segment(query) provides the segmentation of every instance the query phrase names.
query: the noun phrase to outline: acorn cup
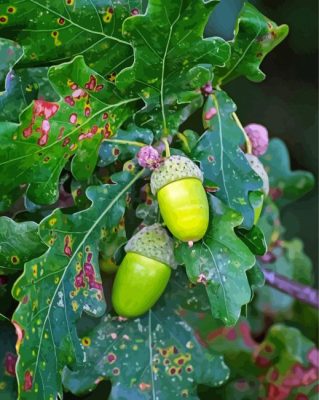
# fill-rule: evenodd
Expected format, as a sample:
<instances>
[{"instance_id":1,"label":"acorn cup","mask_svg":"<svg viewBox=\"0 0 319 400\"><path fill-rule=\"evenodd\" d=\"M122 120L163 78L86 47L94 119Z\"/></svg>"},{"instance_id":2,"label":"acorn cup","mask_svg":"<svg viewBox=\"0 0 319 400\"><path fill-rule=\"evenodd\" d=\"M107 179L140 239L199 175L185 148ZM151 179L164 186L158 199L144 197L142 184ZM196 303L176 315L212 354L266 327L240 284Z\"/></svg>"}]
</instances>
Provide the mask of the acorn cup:
<instances>
[{"instance_id":1,"label":"acorn cup","mask_svg":"<svg viewBox=\"0 0 319 400\"><path fill-rule=\"evenodd\" d=\"M180 240L186 242L194 242L202 239L207 230L209 221L209 209L207 197L205 190L202 184L203 180L203 175L199 167L192 161L185 157L176 155L168 158L157 168L153 172L151 178L151 189L153 194L157 195L160 211L163 219L167 227L174 236Z\"/></svg>"},{"instance_id":2,"label":"acorn cup","mask_svg":"<svg viewBox=\"0 0 319 400\"><path fill-rule=\"evenodd\" d=\"M132 237L128 242L125 247L126 254L119 268L114 281L112 295L112 300L113 306L118 315L129 318L136 317L145 313L154 305L165 290L171 274L171 269L176 267L174 256L173 241L168 235L165 229L159 224L155 224L144 228Z\"/></svg>"}]
</instances>

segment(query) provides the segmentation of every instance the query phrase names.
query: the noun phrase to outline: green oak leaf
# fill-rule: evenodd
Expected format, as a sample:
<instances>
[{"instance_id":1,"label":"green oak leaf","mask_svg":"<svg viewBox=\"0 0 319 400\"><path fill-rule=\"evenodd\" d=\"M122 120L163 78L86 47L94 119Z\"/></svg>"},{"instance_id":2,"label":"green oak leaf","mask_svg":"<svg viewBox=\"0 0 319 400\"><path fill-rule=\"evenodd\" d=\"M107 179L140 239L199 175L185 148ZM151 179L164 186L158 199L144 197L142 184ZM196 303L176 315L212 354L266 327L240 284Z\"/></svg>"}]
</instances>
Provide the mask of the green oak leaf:
<instances>
[{"instance_id":1,"label":"green oak leaf","mask_svg":"<svg viewBox=\"0 0 319 400\"><path fill-rule=\"evenodd\" d=\"M257 224L258 228L262 231L265 238L266 243L268 247L274 243L281 237L285 230L281 223L280 219L279 210L275 203L268 197L265 200L263 210L260 218Z\"/></svg>"},{"instance_id":2,"label":"green oak leaf","mask_svg":"<svg viewBox=\"0 0 319 400\"><path fill-rule=\"evenodd\" d=\"M247 271L247 276L249 283L250 286L252 290L252 292L255 291L256 288L260 288L264 286L265 282L265 278L263 273L257 261L256 263L252 268Z\"/></svg>"},{"instance_id":3,"label":"green oak leaf","mask_svg":"<svg viewBox=\"0 0 319 400\"><path fill-rule=\"evenodd\" d=\"M149 184L145 184L141 189L140 196L142 201L138 205L136 209L136 214L137 218L141 219L144 225L151 225L158 222L159 214L159 210L157 198L152 193Z\"/></svg>"},{"instance_id":4,"label":"green oak leaf","mask_svg":"<svg viewBox=\"0 0 319 400\"><path fill-rule=\"evenodd\" d=\"M218 85L226 83L240 76L244 76L248 79L254 82L259 82L265 79L265 75L260 69L260 65L267 54L275 48L280 43L284 40L287 35L289 30L287 25L278 26L272 21L263 15L251 4L245 3L239 15L235 29L234 38L230 43L231 49L231 55L225 66L215 70L214 82Z\"/></svg>"},{"instance_id":5,"label":"green oak leaf","mask_svg":"<svg viewBox=\"0 0 319 400\"><path fill-rule=\"evenodd\" d=\"M16 73L22 81L27 81L31 82L38 87L38 98L42 98L48 101L59 101L59 95L55 91L48 77L49 67L34 67L32 68L23 68L15 69Z\"/></svg>"},{"instance_id":6,"label":"green oak leaf","mask_svg":"<svg viewBox=\"0 0 319 400\"><path fill-rule=\"evenodd\" d=\"M251 168L243 152L240 148L244 142L244 138L242 130L238 125L233 115L236 110L236 106L224 91L217 91L207 99L204 109L204 117L212 108L216 108L216 115L210 119L205 121L207 125L208 129L200 138L195 148L192 153L192 157L200 163L205 178L215 183L219 188L215 195L219 198L231 208L241 213L244 217L243 226L245 229L249 229L253 226L254 216L254 211L249 199L249 192L259 190L262 186L262 182L260 178Z\"/></svg>"},{"instance_id":7,"label":"green oak leaf","mask_svg":"<svg viewBox=\"0 0 319 400\"><path fill-rule=\"evenodd\" d=\"M2 319L0 318L0 396L1 400L12 400L17 399L17 387L15 373L15 366L17 358L15 350L15 342L16 338L13 326L9 322L6 318Z\"/></svg>"},{"instance_id":8,"label":"green oak leaf","mask_svg":"<svg viewBox=\"0 0 319 400\"><path fill-rule=\"evenodd\" d=\"M118 225L114 226L112 230L110 230L109 234L101 239L100 244L100 256L103 260L104 270L109 268L110 272L117 270L117 260L116 255L119 250L127 240L125 226L125 221L123 218Z\"/></svg>"},{"instance_id":9,"label":"green oak leaf","mask_svg":"<svg viewBox=\"0 0 319 400\"><path fill-rule=\"evenodd\" d=\"M251 297L251 290L246 275L246 271L253 267L255 263L255 258L248 248L235 234L234 228L240 225L243 219L240 214L228 207L215 197L210 195L209 199L211 214L211 220L210 225L206 234L202 241L195 244L191 248L185 243L179 243L176 250L176 254L178 261L186 266L187 275L193 283L204 283L211 307L212 315L216 318L221 319L225 325L234 325L237 321L240 315L241 307L249 302Z\"/></svg>"},{"instance_id":10,"label":"green oak leaf","mask_svg":"<svg viewBox=\"0 0 319 400\"><path fill-rule=\"evenodd\" d=\"M139 127L133 124L129 124L128 129L118 129L112 137L108 140L103 142L100 148L99 155L101 160L99 163L100 166L106 166L110 164L115 162L116 160L125 161L129 160L135 157L141 147L152 144L153 140L153 134L151 130Z\"/></svg>"},{"instance_id":11,"label":"green oak leaf","mask_svg":"<svg viewBox=\"0 0 319 400\"><path fill-rule=\"evenodd\" d=\"M38 97L38 87L37 83L27 80L23 80L15 71L11 71L6 78L5 87L5 91L0 93L0 121L7 121L18 122L20 112L33 100Z\"/></svg>"},{"instance_id":12,"label":"green oak leaf","mask_svg":"<svg viewBox=\"0 0 319 400\"><path fill-rule=\"evenodd\" d=\"M4 89L4 81L7 75L13 68L16 63L22 58L24 53L21 45L13 41L4 38L0 38L0 90ZM1 18L6 18L6 16L1 16ZM0 27L2 25L0 22ZM1 28L0 31L1 33Z\"/></svg>"},{"instance_id":13,"label":"green oak leaf","mask_svg":"<svg viewBox=\"0 0 319 400\"><path fill-rule=\"evenodd\" d=\"M242 320L233 328L221 328L217 325L212 330L212 324L206 323L205 329L201 329L200 339L211 348L218 351L224 355L226 363L230 366L232 372L231 377L225 385L210 391L211 398L230 400L237 399L244 400L257 398L266 399L301 399L306 398L315 399L318 371L318 357L319 351L311 341L300 333L297 329L279 324L275 324L268 330L267 335L261 343L256 343L252 337L250 328L246 321Z\"/></svg>"},{"instance_id":14,"label":"green oak leaf","mask_svg":"<svg viewBox=\"0 0 319 400\"><path fill-rule=\"evenodd\" d=\"M19 185L29 183L27 195L30 200L38 204L52 204L58 199L58 182L62 169L73 155L71 167L73 176L79 180L85 180L91 175L96 165L100 143L105 140L127 119L131 112L130 105L134 99L124 99L120 97L112 83L107 81L86 66L83 57L79 56L72 61L50 69L49 74L50 80L60 97L59 102L47 102L43 100L36 100L23 112L20 118L21 122L16 131L12 132L12 125L8 128L7 123L0 123L0 171L2 178L1 193L11 193Z\"/></svg>"},{"instance_id":15,"label":"green oak leaf","mask_svg":"<svg viewBox=\"0 0 319 400\"><path fill-rule=\"evenodd\" d=\"M287 148L283 141L277 138L271 140L267 151L265 155L260 158L269 176L270 184L270 196L279 207L282 207L302 197L312 189L314 185L314 178L311 173L304 171L291 171L289 155Z\"/></svg>"},{"instance_id":16,"label":"green oak leaf","mask_svg":"<svg viewBox=\"0 0 319 400\"><path fill-rule=\"evenodd\" d=\"M252 253L256 255L260 255L260 256L265 254L267 250L267 245L263 232L259 227L254 225L250 230L238 229L236 231L237 236L241 238L241 239L251 251Z\"/></svg>"},{"instance_id":17,"label":"green oak leaf","mask_svg":"<svg viewBox=\"0 0 319 400\"><path fill-rule=\"evenodd\" d=\"M47 252L40 257L26 263L23 275L16 282L12 290L13 295L20 303L12 318L21 337L18 343L19 361L17 365L17 372L19 388L19 399L24 400L36 398L40 400L55 399L62 396L61 372L66 364L73 368L75 364L84 363L83 344L78 337L75 324L83 312L98 318L105 313L105 303L98 261L99 242L119 223L124 214L127 194L133 184L141 175L143 171L133 177L127 172L118 173L112 177L114 184L87 188L87 195L92 203L90 208L74 214L65 214L58 208L40 223L39 230L42 241L48 246Z\"/></svg>"},{"instance_id":18,"label":"green oak leaf","mask_svg":"<svg viewBox=\"0 0 319 400\"><path fill-rule=\"evenodd\" d=\"M157 138L162 134L176 133L179 125L185 118L184 113L188 114L187 107L192 104L195 109L201 106L202 98L200 87L212 78L211 71L212 67L224 65L229 56L229 46L222 38L209 38L203 39L203 33L210 14L219 2L214 0L204 2L203 0L149 0L147 10L144 15L128 18L123 25L123 35L134 47L134 64L120 72L116 79L116 86L131 97L138 95L146 102L146 107L139 122L152 127Z\"/></svg>"},{"instance_id":19,"label":"green oak leaf","mask_svg":"<svg viewBox=\"0 0 319 400\"><path fill-rule=\"evenodd\" d=\"M39 256L45 252L46 247L41 240L38 233L38 225L34 222L24 222L18 223L7 217L0 217L0 274L10 274L20 272L23 268L24 263L35 257Z\"/></svg>"},{"instance_id":20,"label":"green oak leaf","mask_svg":"<svg viewBox=\"0 0 319 400\"><path fill-rule=\"evenodd\" d=\"M212 386L221 385L228 377L229 372L221 356L216 357L216 353L212 350L208 351L197 338L196 328L190 326L183 316L190 311L197 318L210 310L206 303L205 294L201 287L189 287L189 283L184 273L180 270L174 273L164 294L154 308L139 318L123 321L119 318L109 315L105 316L96 327L83 338L89 343L85 350L87 363L74 371L69 370L65 371L63 383L67 389L78 395L82 394L91 390L102 380L109 379L113 385L109 400L122 399L154 399L169 400L176 398L198 399L197 392L197 384L205 384Z\"/></svg>"},{"instance_id":21,"label":"green oak leaf","mask_svg":"<svg viewBox=\"0 0 319 400\"><path fill-rule=\"evenodd\" d=\"M41 67L68 61L77 55L83 55L88 65L104 76L114 80L112 74L133 63L133 53L130 44L123 39L121 29L123 21L135 11L141 10L141 0L106 0L102 2L98 1L72 0L64 0L45 3L35 0L17 0L9 1L5 0L1 2L0 13L5 15L8 23L0 24L0 35L16 41L24 48L24 55L18 67Z\"/></svg>"},{"instance_id":22,"label":"green oak leaf","mask_svg":"<svg viewBox=\"0 0 319 400\"><path fill-rule=\"evenodd\" d=\"M89 207L91 201L87 198L86 194L86 190L89 186L94 185L98 185L99 183L96 178L96 182L89 183L88 181L80 181L82 182L73 179L71 182L71 193L75 206L80 210L82 210ZM94 177L93 175L92 178Z\"/></svg>"}]
</instances>

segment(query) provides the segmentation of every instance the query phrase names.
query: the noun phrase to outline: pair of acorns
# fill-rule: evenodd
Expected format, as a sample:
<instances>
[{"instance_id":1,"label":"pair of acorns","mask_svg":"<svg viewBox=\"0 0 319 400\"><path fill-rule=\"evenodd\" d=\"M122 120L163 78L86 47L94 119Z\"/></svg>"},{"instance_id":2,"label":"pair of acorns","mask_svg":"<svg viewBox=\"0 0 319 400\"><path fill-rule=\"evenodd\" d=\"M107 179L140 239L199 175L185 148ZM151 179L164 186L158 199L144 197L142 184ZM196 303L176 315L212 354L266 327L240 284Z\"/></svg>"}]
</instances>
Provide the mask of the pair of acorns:
<instances>
[{"instance_id":1,"label":"pair of acorns","mask_svg":"<svg viewBox=\"0 0 319 400\"><path fill-rule=\"evenodd\" d=\"M176 267L174 253L173 240L159 223L142 229L131 238L125 246L126 255L119 267L113 284L112 299L113 306L118 315L125 317L136 317L145 313L155 304L167 286L171 273L171 269ZM198 166L188 158L181 156L171 156L163 161L153 172L151 176L151 189L153 194L157 196L160 212L166 226L177 239L186 242L194 242L200 240L204 235L207 229L209 220L209 208L206 193L202 184L203 176Z\"/></svg>"},{"instance_id":2,"label":"pair of acorns","mask_svg":"<svg viewBox=\"0 0 319 400\"><path fill-rule=\"evenodd\" d=\"M159 223L144 228L132 237L125 246L126 254L118 269L113 286L112 301L115 311L121 316L131 318L144 314L154 305L164 291L171 275L171 269L176 267L175 263L173 241L164 228ZM160 212L166 226L177 239L190 244L203 238L207 230L209 221L209 207L206 193L203 184L203 175L199 167L191 160L182 156L171 156L163 161L153 172L151 178L151 189L153 194L157 196ZM267 175L257 157L251 156L248 160L255 172L262 177L264 182L268 179ZM255 211L255 224L260 214L261 208L260 203ZM268 188L264 187L263 192L267 194Z\"/></svg>"}]
</instances>

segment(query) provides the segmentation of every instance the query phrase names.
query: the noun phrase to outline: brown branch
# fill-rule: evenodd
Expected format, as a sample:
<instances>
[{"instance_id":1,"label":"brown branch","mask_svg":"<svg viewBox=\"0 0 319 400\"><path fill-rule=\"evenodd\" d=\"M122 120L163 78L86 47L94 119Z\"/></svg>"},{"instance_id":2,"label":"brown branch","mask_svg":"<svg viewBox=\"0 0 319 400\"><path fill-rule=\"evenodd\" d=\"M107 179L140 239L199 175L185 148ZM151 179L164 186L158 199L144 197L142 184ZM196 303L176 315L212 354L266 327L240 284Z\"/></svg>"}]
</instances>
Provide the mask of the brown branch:
<instances>
[{"instance_id":1,"label":"brown branch","mask_svg":"<svg viewBox=\"0 0 319 400\"><path fill-rule=\"evenodd\" d=\"M262 268L263 273L265 277L266 283L270 286L276 289L293 297L298 300L311 306L315 308L319 308L319 292L315 289L305 285L295 282L284 276L277 273L266 268Z\"/></svg>"}]
</instances>

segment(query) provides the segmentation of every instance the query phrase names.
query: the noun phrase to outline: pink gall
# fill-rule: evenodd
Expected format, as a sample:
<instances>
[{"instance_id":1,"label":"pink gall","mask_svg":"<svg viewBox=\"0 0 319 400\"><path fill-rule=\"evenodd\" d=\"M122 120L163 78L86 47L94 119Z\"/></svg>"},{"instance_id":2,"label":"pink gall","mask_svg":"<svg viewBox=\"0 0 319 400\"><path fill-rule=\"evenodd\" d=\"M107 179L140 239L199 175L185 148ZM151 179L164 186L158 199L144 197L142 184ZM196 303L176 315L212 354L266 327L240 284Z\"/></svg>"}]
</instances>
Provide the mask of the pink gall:
<instances>
[{"instance_id":1,"label":"pink gall","mask_svg":"<svg viewBox=\"0 0 319 400\"><path fill-rule=\"evenodd\" d=\"M252 154L256 156L260 156L266 153L268 146L269 142L268 131L263 125L253 123L248 125L244 128L250 140L252 147Z\"/></svg>"}]
</instances>

